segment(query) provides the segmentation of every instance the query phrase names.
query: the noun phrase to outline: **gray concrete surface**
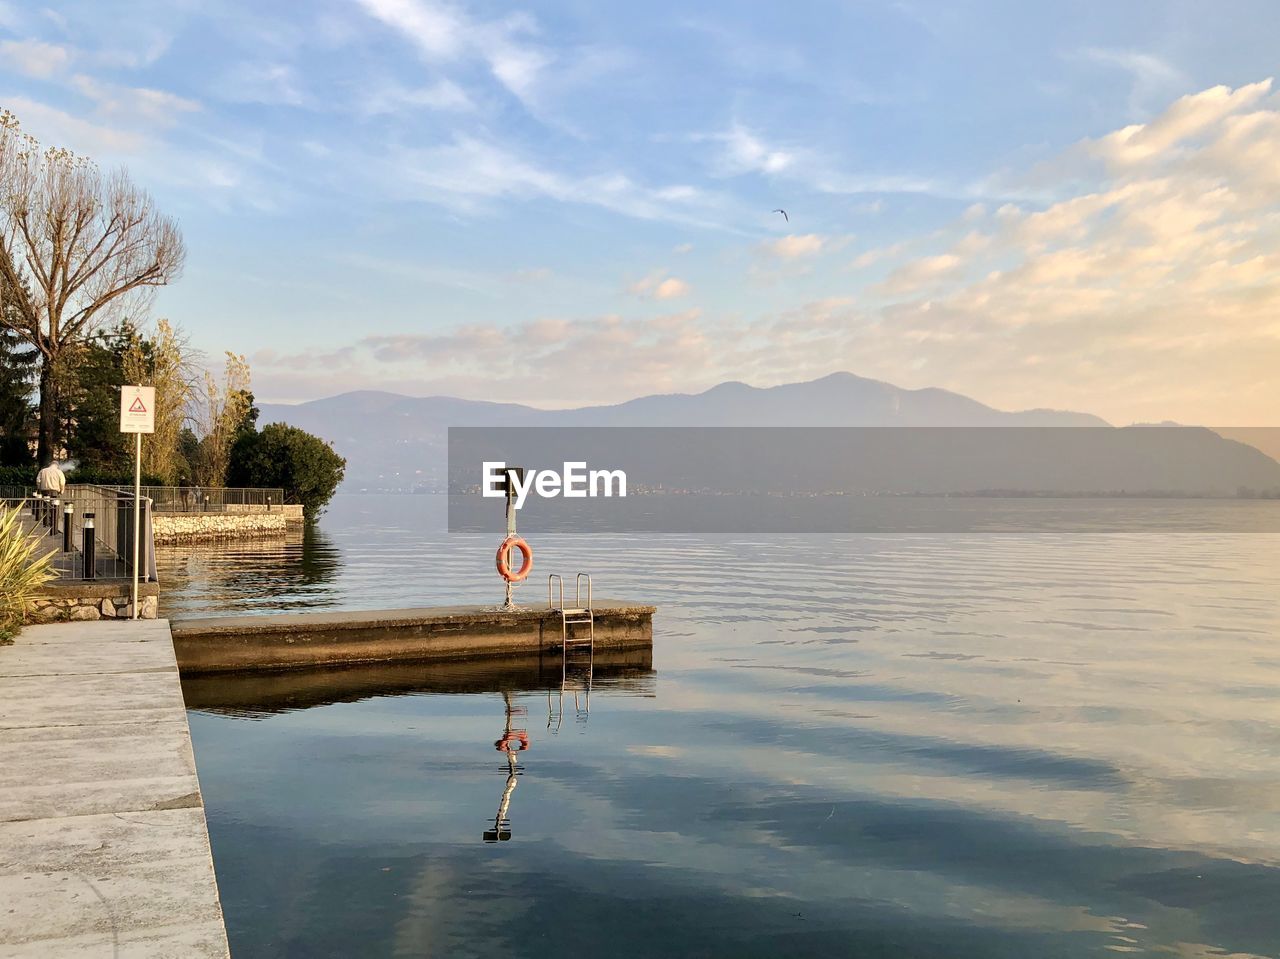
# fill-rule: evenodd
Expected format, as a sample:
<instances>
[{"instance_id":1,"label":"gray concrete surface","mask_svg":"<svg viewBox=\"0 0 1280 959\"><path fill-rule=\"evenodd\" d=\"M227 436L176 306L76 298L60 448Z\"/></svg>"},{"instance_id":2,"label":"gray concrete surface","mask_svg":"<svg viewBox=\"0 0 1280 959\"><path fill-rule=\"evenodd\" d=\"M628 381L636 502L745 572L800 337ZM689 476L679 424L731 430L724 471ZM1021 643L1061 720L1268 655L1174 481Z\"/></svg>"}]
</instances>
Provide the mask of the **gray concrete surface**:
<instances>
[{"instance_id":1,"label":"gray concrete surface","mask_svg":"<svg viewBox=\"0 0 1280 959\"><path fill-rule=\"evenodd\" d=\"M60 959L64 957L226 959L228 948L173 647L167 621L67 623L26 628L13 645L0 651L0 959Z\"/></svg>"}]
</instances>

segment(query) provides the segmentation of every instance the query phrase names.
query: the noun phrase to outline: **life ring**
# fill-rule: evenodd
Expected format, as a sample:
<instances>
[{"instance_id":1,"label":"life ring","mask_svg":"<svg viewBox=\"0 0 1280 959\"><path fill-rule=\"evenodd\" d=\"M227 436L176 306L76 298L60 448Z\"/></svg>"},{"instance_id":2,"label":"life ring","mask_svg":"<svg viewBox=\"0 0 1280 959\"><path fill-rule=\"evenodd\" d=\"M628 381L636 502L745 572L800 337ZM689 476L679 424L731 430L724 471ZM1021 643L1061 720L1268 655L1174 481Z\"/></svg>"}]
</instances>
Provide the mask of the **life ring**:
<instances>
[{"instance_id":1,"label":"life ring","mask_svg":"<svg viewBox=\"0 0 1280 959\"><path fill-rule=\"evenodd\" d=\"M525 751L530 747L530 741L527 732L523 730L513 730L495 742L495 749L499 751Z\"/></svg>"},{"instance_id":2,"label":"life ring","mask_svg":"<svg viewBox=\"0 0 1280 959\"><path fill-rule=\"evenodd\" d=\"M533 564L533 553L526 541L519 537L511 536L504 540L498 549L496 556L496 565L498 574L506 581L511 583L520 582L526 579L532 570ZM522 558L522 566L516 571L512 571L510 565L510 551L514 548L520 551Z\"/></svg>"}]
</instances>

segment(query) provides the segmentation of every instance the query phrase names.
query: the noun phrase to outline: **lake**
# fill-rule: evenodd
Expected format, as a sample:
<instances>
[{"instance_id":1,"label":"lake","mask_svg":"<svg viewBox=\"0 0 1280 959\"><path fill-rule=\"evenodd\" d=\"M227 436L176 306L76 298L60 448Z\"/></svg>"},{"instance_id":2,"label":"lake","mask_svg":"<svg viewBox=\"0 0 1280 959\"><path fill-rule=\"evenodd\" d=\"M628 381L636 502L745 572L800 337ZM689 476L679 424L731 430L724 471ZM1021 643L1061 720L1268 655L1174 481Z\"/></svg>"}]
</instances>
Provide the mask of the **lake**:
<instances>
[{"instance_id":1,"label":"lake","mask_svg":"<svg viewBox=\"0 0 1280 959\"><path fill-rule=\"evenodd\" d=\"M1067 957L1127 953L1203 957L1280 955L1280 536L1188 531L1182 522L1100 533L720 537L676 535L531 538L537 569L516 600L544 604L546 572L591 571L597 594L655 603L653 660L600 663L591 690L560 693L560 672L529 663L386 667L185 682L195 751L234 957L651 956ZM500 602L503 590L492 566L502 518L491 536L445 534L443 496L338 496L316 531L277 541L161 550L164 616ZM528 730L515 771L495 744L511 726ZM1257 503L1257 529L1275 528L1280 503Z\"/></svg>"}]
</instances>

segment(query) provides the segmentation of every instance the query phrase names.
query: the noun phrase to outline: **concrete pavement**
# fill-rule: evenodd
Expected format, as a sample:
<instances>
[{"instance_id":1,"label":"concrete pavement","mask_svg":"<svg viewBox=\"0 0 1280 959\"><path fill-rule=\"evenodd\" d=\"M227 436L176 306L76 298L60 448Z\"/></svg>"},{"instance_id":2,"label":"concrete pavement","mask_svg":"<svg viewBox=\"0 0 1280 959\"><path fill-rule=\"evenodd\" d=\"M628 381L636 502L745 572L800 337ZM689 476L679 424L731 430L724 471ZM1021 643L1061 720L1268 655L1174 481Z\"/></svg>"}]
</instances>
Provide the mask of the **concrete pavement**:
<instances>
[{"instance_id":1,"label":"concrete pavement","mask_svg":"<svg viewBox=\"0 0 1280 959\"><path fill-rule=\"evenodd\" d=\"M0 959L60 959L66 957L225 959L228 949L178 673L167 621L62 623L25 629L12 646L0 647Z\"/></svg>"}]
</instances>

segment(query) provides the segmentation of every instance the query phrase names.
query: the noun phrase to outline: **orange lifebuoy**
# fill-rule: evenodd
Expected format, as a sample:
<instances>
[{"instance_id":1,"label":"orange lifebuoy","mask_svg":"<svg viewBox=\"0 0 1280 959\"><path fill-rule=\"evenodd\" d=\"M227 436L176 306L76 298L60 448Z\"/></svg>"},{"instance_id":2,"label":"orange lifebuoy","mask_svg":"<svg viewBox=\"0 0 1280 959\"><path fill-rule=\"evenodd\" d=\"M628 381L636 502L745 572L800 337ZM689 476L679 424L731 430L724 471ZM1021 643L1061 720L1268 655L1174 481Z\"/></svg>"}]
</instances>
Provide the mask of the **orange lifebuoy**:
<instances>
[{"instance_id":1,"label":"orange lifebuoy","mask_svg":"<svg viewBox=\"0 0 1280 959\"><path fill-rule=\"evenodd\" d=\"M513 730L495 742L495 749L502 751L524 751L529 748L530 742L527 732L523 730Z\"/></svg>"},{"instance_id":2,"label":"orange lifebuoy","mask_svg":"<svg viewBox=\"0 0 1280 959\"><path fill-rule=\"evenodd\" d=\"M498 574L508 582L521 582L527 578L533 568L533 554L531 548L522 538L511 536L504 540L498 549L496 556L496 565ZM520 551L522 558L522 566L516 571L512 571L510 565L510 553L513 548Z\"/></svg>"}]
</instances>

